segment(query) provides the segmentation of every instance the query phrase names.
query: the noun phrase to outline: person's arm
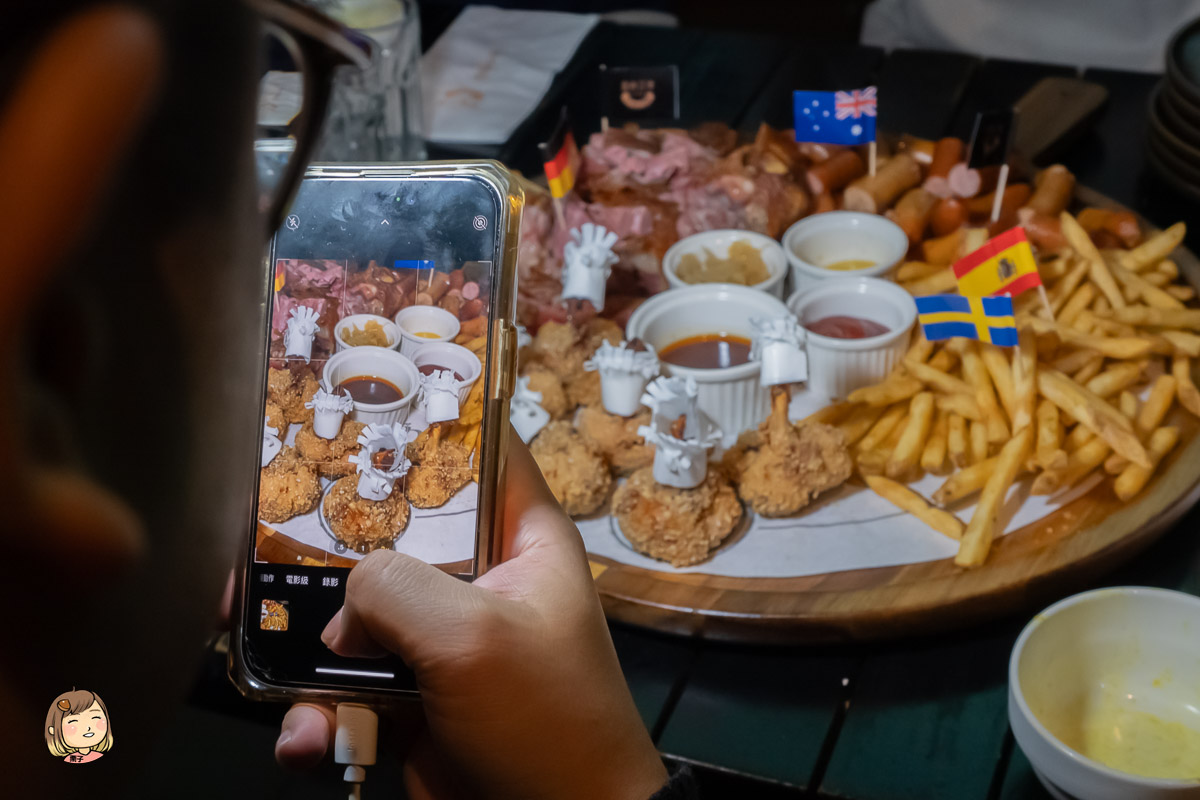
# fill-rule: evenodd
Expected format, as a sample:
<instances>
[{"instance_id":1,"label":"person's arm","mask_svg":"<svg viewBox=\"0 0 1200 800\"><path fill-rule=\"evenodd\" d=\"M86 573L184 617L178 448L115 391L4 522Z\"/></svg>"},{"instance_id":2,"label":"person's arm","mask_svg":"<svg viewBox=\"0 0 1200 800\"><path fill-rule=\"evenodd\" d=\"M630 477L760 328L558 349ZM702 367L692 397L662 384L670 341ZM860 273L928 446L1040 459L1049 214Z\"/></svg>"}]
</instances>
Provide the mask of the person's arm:
<instances>
[{"instance_id":1,"label":"person's arm","mask_svg":"<svg viewBox=\"0 0 1200 800\"><path fill-rule=\"evenodd\" d=\"M377 656L383 648L399 655L415 672L421 693L426 728L406 760L406 783L411 797L438 797L480 793L489 797L647 799L666 786L668 775L628 693L611 640L577 529L555 501L525 446L512 434L503 527L505 561L470 585L414 558L391 551L377 551L364 558L349 576L345 606L331 622L322 637L335 653L347 656ZM288 713L275 754L282 764L305 764L321 759L328 747L332 718L329 709L301 704Z\"/></svg>"}]
</instances>

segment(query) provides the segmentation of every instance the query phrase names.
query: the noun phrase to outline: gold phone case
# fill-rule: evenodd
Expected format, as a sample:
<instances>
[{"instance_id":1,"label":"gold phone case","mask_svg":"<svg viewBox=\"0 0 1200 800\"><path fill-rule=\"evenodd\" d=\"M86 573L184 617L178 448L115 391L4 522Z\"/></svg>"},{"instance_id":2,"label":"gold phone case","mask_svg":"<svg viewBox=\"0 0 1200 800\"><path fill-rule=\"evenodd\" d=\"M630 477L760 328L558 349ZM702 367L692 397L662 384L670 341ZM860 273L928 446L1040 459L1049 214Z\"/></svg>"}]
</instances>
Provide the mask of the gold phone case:
<instances>
[{"instance_id":1,"label":"gold phone case","mask_svg":"<svg viewBox=\"0 0 1200 800\"><path fill-rule=\"evenodd\" d=\"M524 194L516 178L496 161L450 161L413 164L313 165L307 171L304 179L380 180L411 181L469 177L483 183L496 197L498 247L491 274L491 294L487 311L487 350L482 377L485 382L475 552L471 573L458 576L472 581L499 561L501 543L497 528L503 516L503 493L498 490L504 482L509 429L509 401L515 385L517 342L515 320L517 251ZM253 675L246 665L243 643L244 628L253 615L248 607L247 586L254 557L258 510L253 508L239 568L235 572L234 605L228 661L229 676L242 694L252 699L277 700L313 699L335 701L369 698L375 703L410 698L414 693L400 690L325 688L300 688L275 684ZM263 332L268 331L274 249L273 241L264 268ZM262 358L263 374L269 354L264 350ZM266 384L260 401L266 403Z\"/></svg>"}]
</instances>

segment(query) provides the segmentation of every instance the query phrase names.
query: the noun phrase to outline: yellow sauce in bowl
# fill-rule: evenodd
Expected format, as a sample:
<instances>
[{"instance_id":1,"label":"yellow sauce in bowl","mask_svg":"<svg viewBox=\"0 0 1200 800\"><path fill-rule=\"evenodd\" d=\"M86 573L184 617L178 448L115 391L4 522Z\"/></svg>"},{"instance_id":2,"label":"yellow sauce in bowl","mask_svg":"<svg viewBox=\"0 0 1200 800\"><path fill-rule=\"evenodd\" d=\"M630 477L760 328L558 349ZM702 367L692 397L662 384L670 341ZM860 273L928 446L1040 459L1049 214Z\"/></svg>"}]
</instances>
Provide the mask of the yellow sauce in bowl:
<instances>
[{"instance_id":1,"label":"yellow sauce in bowl","mask_svg":"<svg viewBox=\"0 0 1200 800\"><path fill-rule=\"evenodd\" d=\"M435 339L442 338L440 335L432 332L413 332L413 335L417 337L431 339Z\"/></svg>"},{"instance_id":2,"label":"yellow sauce in bowl","mask_svg":"<svg viewBox=\"0 0 1200 800\"><path fill-rule=\"evenodd\" d=\"M1177 722L1167 722L1152 714L1106 703L1087 716L1082 733L1080 752L1109 767L1138 776L1177 780L1200 779L1200 732Z\"/></svg>"},{"instance_id":3,"label":"yellow sauce in bowl","mask_svg":"<svg viewBox=\"0 0 1200 800\"><path fill-rule=\"evenodd\" d=\"M875 266L876 262L860 259L845 259L824 266L825 269L837 271L851 271L869 268Z\"/></svg>"}]
</instances>

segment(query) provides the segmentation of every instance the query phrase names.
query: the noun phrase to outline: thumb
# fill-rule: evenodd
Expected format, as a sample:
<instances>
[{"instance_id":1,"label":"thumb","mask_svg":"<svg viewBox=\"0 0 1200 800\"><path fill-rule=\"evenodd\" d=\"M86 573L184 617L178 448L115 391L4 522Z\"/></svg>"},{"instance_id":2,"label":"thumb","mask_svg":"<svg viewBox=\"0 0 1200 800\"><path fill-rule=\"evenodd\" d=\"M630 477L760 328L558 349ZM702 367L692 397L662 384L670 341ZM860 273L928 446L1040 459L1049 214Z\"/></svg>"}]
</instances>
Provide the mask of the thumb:
<instances>
[{"instance_id":1,"label":"thumb","mask_svg":"<svg viewBox=\"0 0 1200 800\"><path fill-rule=\"evenodd\" d=\"M349 574L344 607L326 632L328 646L337 654L350 657L378 656L380 646L398 655L416 672L428 661L434 649L462 634L464 621L478 617L494 599L488 592L481 590L413 557L390 550L377 550L364 557Z\"/></svg>"}]
</instances>

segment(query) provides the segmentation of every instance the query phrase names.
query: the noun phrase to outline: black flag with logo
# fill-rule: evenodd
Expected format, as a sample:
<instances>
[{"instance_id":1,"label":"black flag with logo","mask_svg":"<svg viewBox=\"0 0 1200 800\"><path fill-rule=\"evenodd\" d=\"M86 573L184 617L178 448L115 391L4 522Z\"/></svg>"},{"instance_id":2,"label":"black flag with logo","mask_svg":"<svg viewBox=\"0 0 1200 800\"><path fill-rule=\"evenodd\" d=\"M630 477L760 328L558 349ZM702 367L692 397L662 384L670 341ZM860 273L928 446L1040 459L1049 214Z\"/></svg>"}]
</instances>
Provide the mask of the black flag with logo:
<instances>
[{"instance_id":1,"label":"black flag with logo","mask_svg":"<svg viewBox=\"0 0 1200 800\"><path fill-rule=\"evenodd\" d=\"M973 169L1004 164L1007 159L1013 130L1015 126L1015 110L1009 109L981 112L976 117L970 144L968 167Z\"/></svg>"},{"instance_id":2,"label":"black flag with logo","mask_svg":"<svg viewBox=\"0 0 1200 800\"><path fill-rule=\"evenodd\" d=\"M679 91L679 71L676 65L657 67L609 67L601 65L600 70L602 115L608 125L619 126L627 122L646 124L672 123L680 118Z\"/></svg>"}]
</instances>

